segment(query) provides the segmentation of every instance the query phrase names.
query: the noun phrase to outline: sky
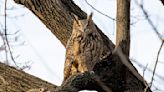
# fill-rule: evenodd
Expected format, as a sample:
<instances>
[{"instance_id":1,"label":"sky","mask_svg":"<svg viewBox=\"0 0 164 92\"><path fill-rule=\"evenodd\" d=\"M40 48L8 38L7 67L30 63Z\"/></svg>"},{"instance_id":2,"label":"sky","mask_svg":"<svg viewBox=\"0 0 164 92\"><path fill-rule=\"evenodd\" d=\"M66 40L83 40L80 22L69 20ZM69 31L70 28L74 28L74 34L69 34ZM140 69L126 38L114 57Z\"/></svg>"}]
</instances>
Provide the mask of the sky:
<instances>
[{"instance_id":1,"label":"sky","mask_svg":"<svg viewBox=\"0 0 164 92\"><path fill-rule=\"evenodd\" d=\"M12 0L8 0L8 8L13 10L8 10L7 13L9 17L7 18L8 32L12 33L20 30L18 34L19 36L18 40L25 43L23 46L13 46L13 51L14 55L19 55L21 56L15 60L20 63L30 61L30 69L25 70L26 72L57 85L60 85L63 79L63 74L65 55L65 48L60 42L46 27L34 14L24 7L16 4ZM131 7L131 18L132 22L131 29L131 44L130 59L133 59L145 66L148 64L148 68L153 69L157 55L158 50L160 46L161 42L158 38L145 18L142 12L136 4L132 0ZM74 0L77 5L88 14L93 13L93 20L104 33L115 43L115 37L116 33L115 32L116 28L115 21L114 21L99 13L94 10L83 0ZM164 29L163 25L164 19L164 8L162 4L157 0L144 0L144 6L154 24L160 33L164 35ZM115 18L116 14L116 0L88 0L88 2L96 8L96 9L113 18ZM164 56L163 58L164 53L164 49L162 49L159 59L159 61L163 63L159 63L157 67L156 73L164 78ZM155 77L155 86L159 87L159 88L164 90L163 85L164 87L164 80L156 76ZM152 75L148 69L145 72L145 78L149 83ZM4 0L0 2L0 14L3 14L4 2ZM143 69L139 67L136 63L133 63L140 73L143 74ZM0 21L5 19L0 15ZM157 92L163 92L161 91L154 91ZM0 23L4 24L1 21ZM1 40L0 43L1 46Z\"/></svg>"}]
</instances>

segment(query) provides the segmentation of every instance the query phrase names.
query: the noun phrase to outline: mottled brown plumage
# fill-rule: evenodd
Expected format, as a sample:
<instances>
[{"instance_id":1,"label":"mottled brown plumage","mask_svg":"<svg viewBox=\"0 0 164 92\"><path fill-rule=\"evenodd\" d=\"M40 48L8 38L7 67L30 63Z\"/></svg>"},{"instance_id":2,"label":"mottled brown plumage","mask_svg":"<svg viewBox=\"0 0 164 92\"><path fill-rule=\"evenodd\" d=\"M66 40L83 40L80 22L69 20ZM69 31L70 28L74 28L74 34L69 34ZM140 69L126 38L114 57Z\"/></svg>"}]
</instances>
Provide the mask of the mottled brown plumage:
<instances>
[{"instance_id":1,"label":"mottled brown plumage","mask_svg":"<svg viewBox=\"0 0 164 92\"><path fill-rule=\"evenodd\" d=\"M103 42L101 37L99 33L98 33L96 28L92 20L92 13L91 15L86 18L88 19L82 20L78 20L76 17L73 25L73 30L70 38L67 43L66 50L66 56L64 72L64 80L65 80L70 76L77 73L82 73L86 71L92 71L95 64L100 61L100 58L102 54L103 50Z\"/></svg>"}]
</instances>

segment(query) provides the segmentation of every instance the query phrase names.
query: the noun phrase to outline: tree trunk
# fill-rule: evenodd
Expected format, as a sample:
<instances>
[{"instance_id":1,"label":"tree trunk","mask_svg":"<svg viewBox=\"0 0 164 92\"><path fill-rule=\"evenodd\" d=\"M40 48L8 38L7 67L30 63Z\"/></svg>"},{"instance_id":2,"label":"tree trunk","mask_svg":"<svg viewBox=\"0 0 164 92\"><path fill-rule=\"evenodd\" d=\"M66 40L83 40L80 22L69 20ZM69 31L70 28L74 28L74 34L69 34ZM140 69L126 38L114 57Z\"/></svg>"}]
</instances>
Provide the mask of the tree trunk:
<instances>
[{"instance_id":1,"label":"tree trunk","mask_svg":"<svg viewBox=\"0 0 164 92\"><path fill-rule=\"evenodd\" d=\"M117 31L116 42L116 46L120 46L122 49L125 55L129 56L130 46L130 0L117 0L117 20L116 18L117 22Z\"/></svg>"},{"instance_id":2,"label":"tree trunk","mask_svg":"<svg viewBox=\"0 0 164 92\"><path fill-rule=\"evenodd\" d=\"M146 86L143 82L143 81L139 79L130 71L128 69L123 63L122 65L122 58L120 58L117 54L117 53L110 53L110 52L113 52L114 46L112 42L108 39L106 35L105 35L97 28L98 31L102 37L104 42L104 55L106 55L106 58L105 58L99 63L95 65L94 70L95 73L90 72L86 72L83 74L78 74L73 76L67 80L59 87L57 87L55 92L64 92L62 91L71 92L77 92L77 91L86 89L91 90L96 90L100 92L145 92L143 91ZM72 30L72 21L73 23L72 13L76 15L81 19L87 18L86 17L86 13L85 13L77 6L71 1L73 0L14 0L16 3L24 5L36 15L51 31L61 42L66 47L66 43L71 34ZM0 86L4 86L0 87L0 91L2 88L3 92L5 92L6 87L11 88L17 90L17 91L12 90L8 92L22 92L27 90L27 89L39 87L38 88L42 87L47 88L54 91L55 87L48 83L30 75L26 74L23 72L7 66L0 64L0 67L7 67L5 68L0 68L0 74L4 74L0 78L1 81L4 81ZM129 75L125 78L124 79L124 69L128 70L126 74ZM5 71L12 72L10 73L6 73ZM6 82L8 85L4 87L5 86L2 85L6 85ZM147 90L151 92L149 88ZM109 53L109 55L106 54Z\"/></svg>"}]
</instances>

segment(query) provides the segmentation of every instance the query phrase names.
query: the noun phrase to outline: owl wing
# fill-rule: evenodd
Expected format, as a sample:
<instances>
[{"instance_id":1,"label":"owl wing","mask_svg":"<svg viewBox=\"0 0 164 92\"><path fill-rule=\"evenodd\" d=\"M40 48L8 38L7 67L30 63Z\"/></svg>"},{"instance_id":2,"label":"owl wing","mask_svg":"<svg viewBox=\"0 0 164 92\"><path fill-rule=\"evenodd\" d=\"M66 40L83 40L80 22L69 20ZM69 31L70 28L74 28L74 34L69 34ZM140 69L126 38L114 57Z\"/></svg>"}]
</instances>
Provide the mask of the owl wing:
<instances>
[{"instance_id":1,"label":"owl wing","mask_svg":"<svg viewBox=\"0 0 164 92\"><path fill-rule=\"evenodd\" d=\"M90 33L89 35L87 35L85 39L81 41L80 45L81 57L82 61L81 59L82 62L80 63L82 67L87 69L87 71L93 71L93 67L94 67L96 63L100 61L100 56L102 55L103 49L101 45L102 45L102 41L98 34L94 32Z\"/></svg>"},{"instance_id":2,"label":"owl wing","mask_svg":"<svg viewBox=\"0 0 164 92\"><path fill-rule=\"evenodd\" d=\"M71 38L70 38L67 43L66 48L66 57L64 67L64 80L66 80L70 75L72 64L73 60L72 49L73 44L71 40Z\"/></svg>"}]
</instances>

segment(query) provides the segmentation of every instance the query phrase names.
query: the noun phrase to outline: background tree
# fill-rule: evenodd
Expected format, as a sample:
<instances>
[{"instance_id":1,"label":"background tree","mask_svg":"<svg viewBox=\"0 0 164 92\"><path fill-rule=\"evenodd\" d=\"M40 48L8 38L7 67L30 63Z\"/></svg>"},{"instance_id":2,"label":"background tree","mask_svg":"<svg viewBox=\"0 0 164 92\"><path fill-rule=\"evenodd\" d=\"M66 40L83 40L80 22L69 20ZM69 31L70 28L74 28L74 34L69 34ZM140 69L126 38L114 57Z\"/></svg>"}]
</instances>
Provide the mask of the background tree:
<instances>
[{"instance_id":1,"label":"background tree","mask_svg":"<svg viewBox=\"0 0 164 92\"><path fill-rule=\"evenodd\" d=\"M116 18L117 22L116 20L117 28L116 26L117 30L116 42L116 46L120 45L120 47L122 47L124 53L128 56L129 56L130 48L130 1L132 0L117 0L117 20Z\"/></svg>"}]
</instances>

